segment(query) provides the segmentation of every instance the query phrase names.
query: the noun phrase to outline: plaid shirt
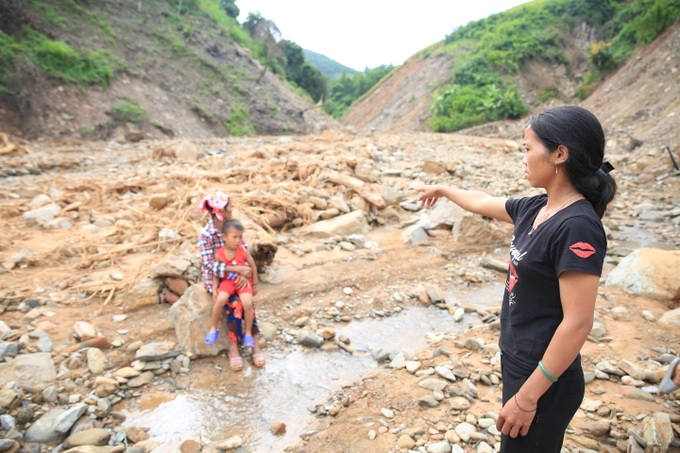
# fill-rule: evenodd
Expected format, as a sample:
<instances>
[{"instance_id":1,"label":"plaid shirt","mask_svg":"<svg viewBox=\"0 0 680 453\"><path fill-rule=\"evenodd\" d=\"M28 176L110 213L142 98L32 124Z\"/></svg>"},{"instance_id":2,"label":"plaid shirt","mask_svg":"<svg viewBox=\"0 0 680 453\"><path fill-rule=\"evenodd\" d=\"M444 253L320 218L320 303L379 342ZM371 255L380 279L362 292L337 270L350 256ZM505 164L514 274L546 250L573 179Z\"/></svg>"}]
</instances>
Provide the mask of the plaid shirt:
<instances>
[{"instance_id":1,"label":"plaid shirt","mask_svg":"<svg viewBox=\"0 0 680 453\"><path fill-rule=\"evenodd\" d=\"M221 279L225 279L226 269L226 264L215 260L215 253L218 248L225 245L221 233L216 227L211 217L199 235L198 244L200 251L202 279L207 292L212 294L213 276L216 276ZM234 272L231 272L226 279L234 279L238 275ZM247 250L247 245L244 240L243 245Z\"/></svg>"}]
</instances>

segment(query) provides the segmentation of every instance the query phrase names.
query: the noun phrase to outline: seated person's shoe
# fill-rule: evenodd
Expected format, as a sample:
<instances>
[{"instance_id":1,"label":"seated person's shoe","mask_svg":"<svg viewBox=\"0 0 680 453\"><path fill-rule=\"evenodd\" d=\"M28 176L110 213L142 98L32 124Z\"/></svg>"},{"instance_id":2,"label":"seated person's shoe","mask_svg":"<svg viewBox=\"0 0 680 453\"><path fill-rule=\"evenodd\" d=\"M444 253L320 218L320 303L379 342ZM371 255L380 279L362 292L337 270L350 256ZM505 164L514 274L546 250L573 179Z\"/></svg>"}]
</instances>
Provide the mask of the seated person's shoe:
<instances>
[{"instance_id":1,"label":"seated person's shoe","mask_svg":"<svg viewBox=\"0 0 680 453\"><path fill-rule=\"evenodd\" d=\"M205 338L205 344L210 345L214 344L217 340L219 336L220 331L218 328L216 331L212 332L208 332Z\"/></svg>"}]
</instances>

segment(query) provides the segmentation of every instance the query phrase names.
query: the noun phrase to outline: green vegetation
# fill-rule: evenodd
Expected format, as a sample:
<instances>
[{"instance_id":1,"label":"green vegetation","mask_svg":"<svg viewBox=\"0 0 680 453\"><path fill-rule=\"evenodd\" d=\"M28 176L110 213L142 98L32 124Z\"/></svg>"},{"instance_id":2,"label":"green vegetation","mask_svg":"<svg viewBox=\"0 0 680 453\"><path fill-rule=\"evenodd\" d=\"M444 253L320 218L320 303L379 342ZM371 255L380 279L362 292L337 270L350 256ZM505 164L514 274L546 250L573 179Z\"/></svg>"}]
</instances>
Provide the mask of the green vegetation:
<instances>
[{"instance_id":1,"label":"green vegetation","mask_svg":"<svg viewBox=\"0 0 680 453\"><path fill-rule=\"evenodd\" d=\"M17 38L10 36L0 31L0 65L5 68L15 68L17 59L22 55L28 57L34 66L40 69L45 74L57 82L69 84L88 85L97 84L105 87L109 85L113 78L113 71L109 63L111 58L108 53L85 48L77 50L62 41L53 40L25 26ZM9 69L0 76L0 91L7 91L9 85L18 75Z\"/></svg>"},{"instance_id":2,"label":"green vegetation","mask_svg":"<svg viewBox=\"0 0 680 453\"><path fill-rule=\"evenodd\" d=\"M286 66L285 70L287 79L301 88L311 96L314 103L325 97L327 92L327 79L318 69L306 62L302 48L293 42L284 40L281 44L284 51Z\"/></svg>"},{"instance_id":3,"label":"green vegetation","mask_svg":"<svg viewBox=\"0 0 680 453\"><path fill-rule=\"evenodd\" d=\"M30 81L42 79L61 84L85 88L92 85L108 87L119 72L156 69L166 64L176 70L167 76L191 82L194 111L213 126L222 126L231 136L256 133L257 128L250 116L255 114L245 100L252 95L241 81L248 76L244 70L225 64L225 59L234 53L232 39L263 64L257 84L267 71L275 74L299 93L314 102L322 101L323 110L337 119L396 69L391 66L381 66L361 72L346 70L330 75L327 66L344 68L321 55L301 49L296 43L283 39L275 23L252 12L242 25L236 19L240 13L236 0L151 0L135 2L129 19L146 33L145 47L126 36L120 36L121 22L114 11L93 0L26 0L0 3L0 97L13 99L16 105L30 105ZM457 28L442 43L424 50L419 57L442 52L455 55L450 80L435 93L429 125L432 130L446 132L500 119L521 117L529 110L514 80L534 62L570 66L563 49L574 29L584 22L591 26L598 39L582 58L590 65L575 93L580 99L586 98L608 74L626 61L639 47L651 41L670 26L680 15L680 0L535 0L507 11ZM116 122L147 124L147 112L133 99L121 98L121 102L108 111L112 121L101 127L110 128ZM91 42L104 42L110 51L84 46L72 31L76 21L80 32L98 37ZM557 87L545 86L532 101L535 106L561 95ZM277 106L265 99L264 104L274 118L280 113ZM117 55L129 57L133 70ZM221 107L211 102L216 98L225 100ZM172 66L166 62L171 58L179 63Z\"/></svg>"},{"instance_id":4,"label":"green vegetation","mask_svg":"<svg viewBox=\"0 0 680 453\"><path fill-rule=\"evenodd\" d=\"M648 43L666 29L680 14L680 0L636 0L629 2L614 0L538 0L466 25L455 30L445 38L445 49L458 55L450 84L444 87L435 94L429 126L436 131L453 131L490 121L507 118L516 118L526 113L528 109L514 84L514 76L524 70L532 60L568 66L569 62L561 50L566 40L566 36L577 23L586 22L602 33L604 40L590 46L588 60L592 69L583 77L583 82L577 89L577 96L582 99L588 96L606 74L621 64L641 45ZM555 97L558 91L554 87L537 95L536 103Z\"/></svg>"},{"instance_id":5,"label":"green vegetation","mask_svg":"<svg viewBox=\"0 0 680 453\"><path fill-rule=\"evenodd\" d=\"M112 119L112 120L118 124L126 123L127 122L135 124L141 124L147 121L147 113L145 109L139 105L139 104L136 100L122 96L118 98L124 102L116 105L106 112Z\"/></svg>"},{"instance_id":6,"label":"green vegetation","mask_svg":"<svg viewBox=\"0 0 680 453\"><path fill-rule=\"evenodd\" d=\"M235 106L230 116L223 121L223 126L228 133L233 136L241 136L256 134L256 128L250 119L247 110L242 106Z\"/></svg>"},{"instance_id":7,"label":"green vegetation","mask_svg":"<svg viewBox=\"0 0 680 453\"><path fill-rule=\"evenodd\" d=\"M395 68L391 65L382 65L372 69L367 69L363 72L358 72L351 75L342 74L339 78L331 82L328 100L324 102L322 107L325 112L337 119L341 119L352 104L368 93L384 78Z\"/></svg>"},{"instance_id":8,"label":"green vegetation","mask_svg":"<svg viewBox=\"0 0 680 453\"><path fill-rule=\"evenodd\" d=\"M324 55L311 51L307 49L303 49L305 60L309 62L313 66L317 68L332 81L340 77L343 73L347 75L351 75L357 72L357 71L341 64L331 59Z\"/></svg>"}]
</instances>

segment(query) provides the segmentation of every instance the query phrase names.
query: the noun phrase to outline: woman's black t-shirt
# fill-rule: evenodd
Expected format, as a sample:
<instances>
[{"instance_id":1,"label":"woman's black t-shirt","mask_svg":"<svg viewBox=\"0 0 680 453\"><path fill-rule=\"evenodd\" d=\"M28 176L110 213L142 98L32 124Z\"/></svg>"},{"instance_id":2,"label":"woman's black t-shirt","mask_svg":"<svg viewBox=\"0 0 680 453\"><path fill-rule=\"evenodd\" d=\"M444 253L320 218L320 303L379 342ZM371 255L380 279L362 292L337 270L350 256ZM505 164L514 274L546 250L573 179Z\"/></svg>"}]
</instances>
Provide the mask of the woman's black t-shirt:
<instances>
[{"instance_id":1,"label":"woman's black t-shirt","mask_svg":"<svg viewBox=\"0 0 680 453\"><path fill-rule=\"evenodd\" d=\"M507 200L505 207L514 222L514 232L510 249L510 260L501 313L501 332L499 345L503 354L530 373L535 369L563 318L558 279L561 273L574 270L601 276L607 244L605 231L591 204L586 200L580 200L557 212L532 231L532 225L539 211L547 202L546 194L532 197ZM578 364L579 356L569 368Z\"/></svg>"}]
</instances>

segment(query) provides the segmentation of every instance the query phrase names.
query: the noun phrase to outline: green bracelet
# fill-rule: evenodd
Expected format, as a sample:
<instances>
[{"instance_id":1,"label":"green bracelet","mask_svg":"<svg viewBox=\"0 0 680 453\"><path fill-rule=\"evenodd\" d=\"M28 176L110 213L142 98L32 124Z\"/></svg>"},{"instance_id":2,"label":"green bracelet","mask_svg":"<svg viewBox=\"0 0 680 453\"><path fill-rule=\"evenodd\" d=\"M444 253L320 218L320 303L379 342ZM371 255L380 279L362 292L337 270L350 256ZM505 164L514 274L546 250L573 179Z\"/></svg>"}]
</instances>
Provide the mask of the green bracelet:
<instances>
[{"instance_id":1,"label":"green bracelet","mask_svg":"<svg viewBox=\"0 0 680 453\"><path fill-rule=\"evenodd\" d=\"M558 379L551 375L544 366L541 360L538 363L539 367L543 373L550 381L554 383L558 381Z\"/></svg>"}]
</instances>

